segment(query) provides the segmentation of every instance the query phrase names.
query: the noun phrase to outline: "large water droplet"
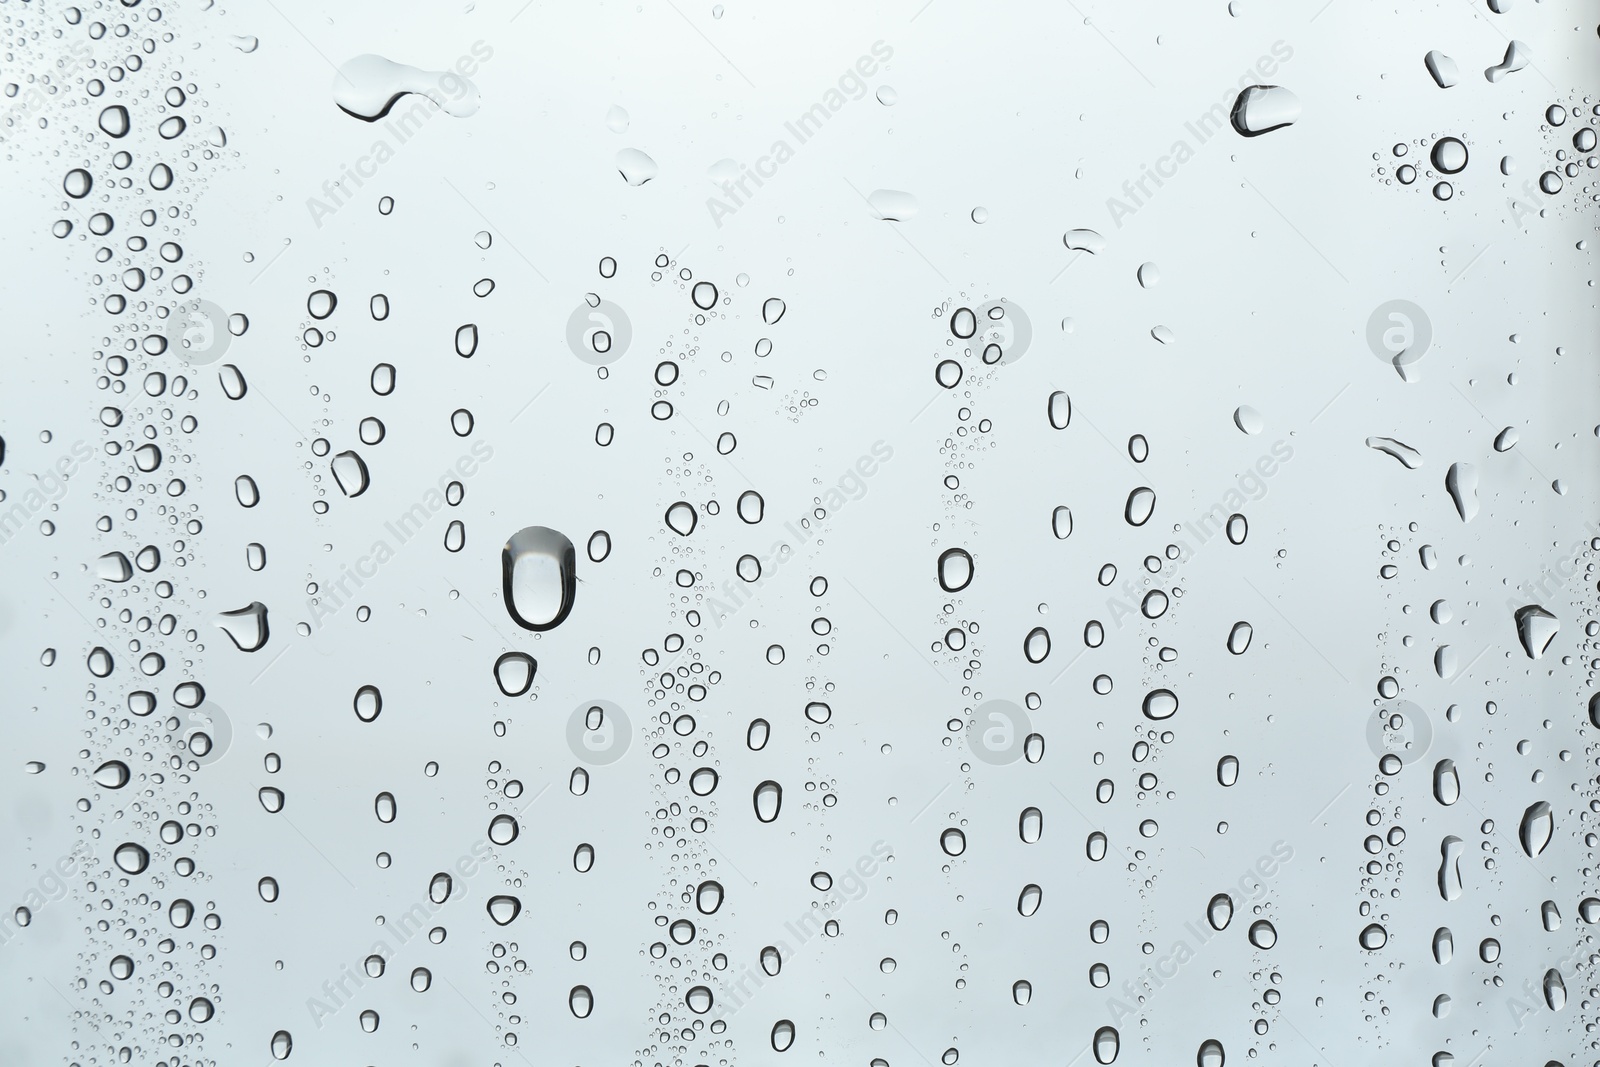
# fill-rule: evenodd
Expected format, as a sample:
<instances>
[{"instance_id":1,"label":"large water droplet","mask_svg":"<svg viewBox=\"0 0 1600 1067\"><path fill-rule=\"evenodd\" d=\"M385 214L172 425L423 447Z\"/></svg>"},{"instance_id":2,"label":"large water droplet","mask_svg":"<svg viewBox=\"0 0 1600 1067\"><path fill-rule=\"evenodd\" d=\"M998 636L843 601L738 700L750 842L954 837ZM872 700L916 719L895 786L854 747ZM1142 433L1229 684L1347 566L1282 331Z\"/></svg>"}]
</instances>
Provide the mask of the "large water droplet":
<instances>
[{"instance_id":1,"label":"large water droplet","mask_svg":"<svg viewBox=\"0 0 1600 1067\"><path fill-rule=\"evenodd\" d=\"M629 147L618 151L613 161L617 170L627 184L635 187L642 186L657 177L660 168L653 158L641 150Z\"/></svg>"},{"instance_id":2,"label":"large water droplet","mask_svg":"<svg viewBox=\"0 0 1600 1067\"><path fill-rule=\"evenodd\" d=\"M487 901L487 912L494 923L499 926L506 926L516 919L522 908L520 899L512 895L494 895Z\"/></svg>"},{"instance_id":3,"label":"large water droplet","mask_svg":"<svg viewBox=\"0 0 1600 1067\"><path fill-rule=\"evenodd\" d=\"M1518 608L1514 615L1518 636L1528 658L1539 659L1559 631L1559 620L1540 605L1534 604Z\"/></svg>"},{"instance_id":4,"label":"large water droplet","mask_svg":"<svg viewBox=\"0 0 1600 1067\"><path fill-rule=\"evenodd\" d=\"M698 521L698 513L692 505L685 501L678 501L669 507L665 514L665 522L670 529L682 536L689 536L696 528Z\"/></svg>"},{"instance_id":5,"label":"large water droplet","mask_svg":"<svg viewBox=\"0 0 1600 1067\"><path fill-rule=\"evenodd\" d=\"M779 816L782 804L782 787L777 781L767 780L757 785L753 794L753 803L756 816L760 822L771 823Z\"/></svg>"},{"instance_id":6,"label":"large water droplet","mask_svg":"<svg viewBox=\"0 0 1600 1067\"><path fill-rule=\"evenodd\" d=\"M255 652L265 645L269 637L268 608L258 600L242 608L221 613L214 623L223 630L240 650L246 652Z\"/></svg>"},{"instance_id":7,"label":"large water droplet","mask_svg":"<svg viewBox=\"0 0 1600 1067\"><path fill-rule=\"evenodd\" d=\"M940 587L947 592L959 592L969 585L974 575L974 562L972 557L966 550L959 548L952 548L944 551L937 559L937 574Z\"/></svg>"},{"instance_id":8,"label":"large water droplet","mask_svg":"<svg viewBox=\"0 0 1600 1067\"><path fill-rule=\"evenodd\" d=\"M1147 718L1158 721L1170 718L1178 709L1179 704L1178 699L1172 691L1163 688L1154 690L1147 694L1142 703L1142 710Z\"/></svg>"},{"instance_id":9,"label":"large water droplet","mask_svg":"<svg viewBox=\"0 0 1600 1067\"><path fill-rule=\"evenodd\" d=\"M713 880L709 880L699 884L695 893L695 904L698 911L702 914L714 914L721 906L724 896L724 889L720 882Z\"/></svg>"},{"instance_id":10,"label":"large water droplet","mask_svg":"<svg viewBox=\"0 0 1600 1067\"><path fill-rule=\"evenodd\" d=\"M1128 524L1136 527L1141 526L1152 517L1156 499L1153 489L1141 486L1131 491L1125 505L1125 519Z\"/></svg>"},{"instance_id":11,"label":"large water droplet","mask_svg":"<svg viewBox=\"0 0 1600 1067\"><path fill-rule=\"evenodd\" d=\"M1288 89L1274 85L1253 85L1243 90L1237 98L1231 113L1231 121L1237 132L1246 137L1253 137L1291 125L1300 117L1302 108L1298 97Z\"/></svg>"},{"instance_id":12,"label":"large water droplet","mask_svg":"<svg viewBox=\"0 0 1600 1067\"><path fill-rule=\"evenodd\" d=\"M505 652L498 657L494 665L493 671L496 682L502 693L509 697L517 697L526 693L532 685L537 669L536 662L532 656L519 651Z\"/></svg>"},{"instance_id":13,"label":"large water droplet","mask_svg":"<svg viewBox=\"0 0 1600 1067\"><path fill-rule=\"evenodd\" d=\"M1542 852L1552 839L1554 827L1553 813L1550 805L1543 801L1538 801L1529 806L1524 812L1519 827L1519 839L1523 849L1530 858L1536 857Z\"/></svg>"},{"instance_id":14,"label":"large water droplet","mask_svg":"<svg viewBox=\"0 0 1600 1067\"><path fill-rule=\"evenodd\" d=\"M454 71L432 72L393 62L375 54L363 54L350 59L339 67L332 86L333 101L349 115L372 123L387 115L396 102L406 94L419 94L430 100L441 110L453 117L468 117L478 110L481 95L475 85Z\"/></svg>"},{"instance_id":15,"label":"large water droplet","mask_svg":"<svg viewBox=\"0 0 1600 1067\"><path fill-rule=\"evenodd\" d=\"M520 530L507 541L502 551L502 575L503 595L509 615L519 626L532 631L550 630L565 620L572 609L576 590L575 548L565 535L547 527L533 526Z\"/></svg>"},{"instance_id":16,"label":"large water droplet","mask_svg":"<svg viewBox=\"0 0 1600 1067\"><path fill-rule=\"evenodd\" d=\"M1478 477L1476 469L1473 465L1465 463L1453 463L1448 470L1446 478L1446 488L1462 521L1470 521L1479 512L1479 504L1477 496L1478 484Z\"/></svg>"},{"instance_id":17,"label":"large water droplet","mask_svg":"<svg viewBox=\"0 0 1600 1067\"><path fill-rule=\"evenodd\" d=\"M1102 1026L1095 1033L1092 1040L1093 1055L1096 1061L1104 1067L1113 1063L1117 1058L1120 1047L1120 1034L1114 1027Z\"/></svg>"}]
</instances>

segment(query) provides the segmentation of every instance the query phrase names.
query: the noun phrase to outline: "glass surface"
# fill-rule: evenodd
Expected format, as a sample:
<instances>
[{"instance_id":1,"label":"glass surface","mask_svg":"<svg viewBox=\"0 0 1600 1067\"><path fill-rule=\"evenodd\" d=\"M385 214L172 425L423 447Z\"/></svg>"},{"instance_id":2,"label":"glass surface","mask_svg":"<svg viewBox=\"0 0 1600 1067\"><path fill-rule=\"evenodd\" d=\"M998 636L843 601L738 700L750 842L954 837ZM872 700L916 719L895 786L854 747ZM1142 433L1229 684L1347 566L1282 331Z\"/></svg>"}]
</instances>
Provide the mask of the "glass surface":
<instances>
[{"instance_id":1,"label":"glass surface","mask_svg":"<svg viewBox=\"0 0 1600 1067\"><path fill-rule=\"evenodd\" d=\"M1593 7L1566 0L1484 2L827 3L268 3L0 0L4 354L0 358L0 657L6 740L0 783L0 1064L294 1065L1181 1064L1461 1067L1600 1064L1595 985L1600 509L1594 242L1600 46Z\"/></svg>"}]
</instances>

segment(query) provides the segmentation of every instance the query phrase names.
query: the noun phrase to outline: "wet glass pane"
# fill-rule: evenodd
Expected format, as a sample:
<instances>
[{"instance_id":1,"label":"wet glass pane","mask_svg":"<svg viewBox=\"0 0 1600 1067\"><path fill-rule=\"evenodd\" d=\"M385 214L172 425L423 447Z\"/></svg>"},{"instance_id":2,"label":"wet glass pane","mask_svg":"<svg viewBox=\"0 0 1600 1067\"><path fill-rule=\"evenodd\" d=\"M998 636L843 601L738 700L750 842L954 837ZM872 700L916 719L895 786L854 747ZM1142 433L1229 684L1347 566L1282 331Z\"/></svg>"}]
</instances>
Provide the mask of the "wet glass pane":
<instances>
[{"instance_id":1,"label":"wet glass pane","mask_svg":"<svg viewBox=\"0 0 1600 1067\"><path fill-rule=\"evenodd\" d=\"M1042 4L768 2L243 4L0 0L5 349L0 359L0 657L7 750L0 771L0 1064L110 1065L933 1064L1595 1065L1600 507L1594 241L1600 78L1594 10L1565 0L1387 6L1356 0Z\"/></svg>"}]
</instances>

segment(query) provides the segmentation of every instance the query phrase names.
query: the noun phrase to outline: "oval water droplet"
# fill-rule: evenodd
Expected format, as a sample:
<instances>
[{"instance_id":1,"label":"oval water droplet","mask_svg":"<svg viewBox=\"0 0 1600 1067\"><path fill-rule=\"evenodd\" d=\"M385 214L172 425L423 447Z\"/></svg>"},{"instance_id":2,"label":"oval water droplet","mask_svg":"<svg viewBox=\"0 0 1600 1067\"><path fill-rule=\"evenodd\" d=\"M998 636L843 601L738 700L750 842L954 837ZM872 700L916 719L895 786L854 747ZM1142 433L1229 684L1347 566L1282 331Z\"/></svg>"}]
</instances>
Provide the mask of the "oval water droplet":
<instances>
[{"instance_id":1,"label":"oval water droplet","mask_svg":"<svg viewBox=\"0 0 1600 1067\"><path fill-rule=\"evenodd\" d=\"M757 819L763 823L771 823L777 818L781 810L782 800L782 787L777 781L767 780L757 784L753 794L753 804Z\"/></svg>"},{"instance_id":2,"label":"oval water droplet","mask_svg":"<svg viewBox=\"0 0 1600 1067\"><path fill-rule=\"evenodd\" d=\"M1268 920L1262 919L1254 922L1249 929L1248 938L1251 944L1260 949L1267 950L1275 946L1277 939L1277 932L1274 925Z\"/></svg>"},{"instance_id":3,"label":"oval water droplet","mask_svg":"<svg viewBox=\"0 0 1600 1067\"><path fill-rule=\"evenodd\" d=\"M510 617L522 628L535 632L550 630L562 623L572 610L577 584L574 545L565 535L548 527L530 526L518 531L504 545L501 556L503 597Z\"/></svg>"},{"instance_id":4,"label":"oval water droplet","mask_svg":"<svg viewBox=\"0 0 1600 1067\"><path fill-rule=\"evenodd\" d=\"M1234 909L1233 901L1227 893L1218 893L1213 896L1207 906L1207 920L1214 930L1220 931L1225 930L1231 921Z\"/></svg>"},{"instance_id":5,"label":"oval water droplet","mask_svg":"<svg viewBox=\"0 0 1600 1067\"><path fill-rule=\"evenodd\" d=\"M1072 411L1070 396L1066 392L1058 390L1050 394L1047 401L1047 417L1051 427L1058 430L1069 427Z\"/></svg>"},{"instance_id":6,"label":"oval water droplet","mask_svg":"<svg viewBox=\"0 0 1600 1067\"><path fill-rule=\"evenodd\" d=\"M959 548L950 548L941 553L937 561L937 574L940 587L946 592L959 592L969 585L974 575L974 562L972 557L966 550Z\"/></svg>"},{"instance_id":7,"label":"oval water droplet","mask_svg":"<svg viewBox=\"0 0 1600 1067\"><path fill-rule=\"evenodd\" d=\"M1053 509L1051 520L1052 533L1058 539L1065 539L1071 535L1073 528L1073 521L1072 514L1069 508L1065 506L1058 506Z\"/></svg>"},{"instance_id":8,"label":"oval water droplet","mask_svg":"<svg viewBox=\"0 0 1600 1067\"><path fill-rule=\"evenodd\" d=\"M1229 652L1235 655L1241 655L1248 649L1253 635L1253 628L1251 624L1245 621L1240 621L1233 624L1229 633L1226 644Z\"/></svg>"},{"instance_id":9,"label":"oval water droplet","mask_svg":"<svg viewBox=\"0 0 1600 1067\"><path fill-rule=\"evenodd\" d=\"M724 896L724 889L720 882L713 880L709 880L699 884L695 893L695 904L698 911L702 914L710 915L715 913L721 906Z\"/></svg>"},{"instance_id":10,"label":"oval water droplet","mask_svg":"<svg viewBox=\"0 0 1600 1067\"><path fill-rule=\"evenodd\" d=\"M1113 1063L1117 1058L1120 1047L1120 1033L1112 1026L1102 1026L1095 1033L1092 1040L1093 1055L1096 1061L1104 1067Z\"/></svg>"},{"instance_id":11,"label":"oval water droplet","mask_svg":"<svg viewBox=\"0 0 1600 1067\"><path fill-rule=\"evenodd\" d=\"M1147 694L1142 703L1142 709L1145 716L1150 719L1158 721L1170 718L1178 709L1179 704L1178 699L1172 691L1163 688L1154 690Z\"/></svg>"},{"instance_id":12,"label":"oval water droplet","mask_svg":"<svg viewBox=\"0 0 1600 1067\"><path fill-rule=\"evenodd\" d=\"M1239 761L1236 756L1227 755L1218 760L1217 771L1217 777L1219 784L1225 787L1230 787L1237 783L1239 772Z\"/></svg>"},{"instance_id":13,"label":"oval water droplet","mask_svg":"<svg viewBox=\"0 0 1600 1067\"><path fill-rule=\"evenodd\" d=\"M695 508L687 502L680 500L669 507L665 513L664 519L669 529L678 534L686 537L693 533L698 523L698 514Z\"/></svg>"},{"instance_id":14,"label":"oval water droplet","mask_svg":"<svg viewBox=\"0 0 1600 1067\"><path fill-rule=\"evenodd\" d=\"M1037 843L1042 835L1042 812L1039 808L1031 806L1023 809L1019 817L1019 837L1025 843L1030 844Z\"/></svg>"},{"instance_id":15,"label":"oval water droplet","mask_svg":"<svg viewBox=\"0 0 1600 1067\"><path fill-rule=\"evenodd\" d=\"M150 859L149 851L141 845L131 842L120 844L114 851L113 858L116 866L125 873L132 875L140 874L148 867Z\"/></svg>"},{"instance_id":16,"label":"oval water droplet","mask_svg":"<svg viewBox=\"0 0 1600 1067\"><path fill-rule=\"evenodd\" d=\"M516 840L520 833L520 828L518 822L512 815L501 813L493 817L488 828L487 835L494 844L502 846L508 845Z\"/></svg>"},{"instance_id":17,"label":"oval water droplet","mask_svg":"<svg viewBox=\"0 0 1600 1067\"><path fill-rule=\"evenodd\" d=\"M747 732L747 747L753 751L760 751L765 747L770 735L770 723L763 718L755 718L749 725Z\"/></svg>"},{"instance_id":18,"label":"oval water droplet","mask_svg":"<svg viewBox=\"0 0 1600 1067\"><path fill-rule=\"evenodd\" d=\"M1542 982L1543 993L1547 1005L1551 1011L1559 1011L1565 1006L1567 995L1566 987L1561 974L1557 969L1552 968L1546 972Z\"/></svg>"},{"instance_id":19,"label":"oval water droplet","mask_svg":"<svg viewBox=\"0 0 1600 1067\"><path fill-rule=\"evenodd\" d=\"M1023 887L1018 899L1017 910L1024 917L1029 917L1035 914L1042 900L1042 889L1039 885L1031 883Z\"/></svg>"},{"instance_id":20,"label":"oval water droplet","mask_svg":"<svg viewBox=\"0 0 1600 1067\"><path fill-rule=\"evenodd\" d=\"M1156 500L1153 489L1141 486L1131 491L1126 501L1124 516L1127 523L1135 527L1142 526L1152 516Z\"/></svg>"}]
</instances>

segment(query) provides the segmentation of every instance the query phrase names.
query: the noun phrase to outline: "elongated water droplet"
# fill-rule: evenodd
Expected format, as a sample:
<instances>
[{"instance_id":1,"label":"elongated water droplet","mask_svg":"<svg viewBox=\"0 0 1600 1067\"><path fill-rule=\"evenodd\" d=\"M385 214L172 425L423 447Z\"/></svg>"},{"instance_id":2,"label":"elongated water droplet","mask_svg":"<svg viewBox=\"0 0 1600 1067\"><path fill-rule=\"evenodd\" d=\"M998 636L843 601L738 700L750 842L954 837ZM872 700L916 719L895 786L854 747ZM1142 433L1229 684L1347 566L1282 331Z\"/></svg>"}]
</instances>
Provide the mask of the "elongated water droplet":
<instances>
[{"instance_id":1,"label":"elongated water droplet","mask_svg":"<svg viewBox=\"0 0 1600 1067\"><path fill-rule=\"evenodd\" d=\"M1049 395L1047 403L1047 415L1049 423L1053 428L1059 430L1067 428L1070 423L1072 411L1070 396L1066 392L1058 390Z\"/></svg>"},{"instance_id":2,"label":"elongated water droplet","mask_svg":"<svg viewBox=\"0 0 1600 1067\"><path fill-rule=\"evenodd\" d=\"M753 805L757 819L763 823L770 823L776 820L781 811L782 801L782 787L777 781L767 780L757 784L753 794Z\"/></svg>"},{"instance_id":3,"label":"elongated water droplet","mask_svg":"<svg viewBox=\"0 0 1600 1067\"><path fill-rule=\"evenodd\" d=\"M1151 518L1155 506L1156 498L1152 488L1140 486L1131 491L1125 505L1125 520L1130 526L1140 527Z\"/></svg>"},{"instance_id":4,"label":"elongated water droplet","mask_svg":"<svg viewBox=\"0 0 1600 1067\"><path fill-rule=\"evenodd\" d=\"M393 62L375 54L362 54L347 61L338 68L332 87L334 101L339 108L353 117L372 123L384 117L402 96L413 93L425 96L447 114L456 117L468 117L478 110L480 95L475 85L453 71L429 71Z\"/></svg>"},{"instance_id":5,"label":"elongated water droplet","mask_svg":"<svg viewBox=\"0 0 1600 1067\"><path fill-rule=\"evenodd\" d=\"M709 880L699 884L695 893L695 904L698 911L702 914L710 915L715 913L720 907L724 898L724 889L720 882L713 880Z\"/></svg>"},{"instance_id":6,"label":"elongated water droplet","mask_svg":"<svg viewBox=\"0 0 1600 1067\"><path fill-rule=\"evenodd\" d=\"M1459 863L1464 847L1463 840L1453 835L1448 835L1441 841L1441 860L1437 878L1438 887L1442 898L1447 901L1459 899L1463 893L1462 879Z\"/></svg>"},{"instance_id":7,"label":"elongated water droplet","mask_svg":"<svg viewBox=\"0 0 1600 1067\"><path fill-rule=\"evenodd\" d=\"M1114 1063L1118 1055L1120 1047L1120 1033L1112 1026L1102 1026L1095 1033L1092 1040L1093 1055L1096 1061L1103 1067Z\"/></svg>"},{"instance_id":8,"label":"elongated water droplet","mask_svg":"<svg viewBox=\"0 0 1600 1067\"><path fill-rule=\"evenodd\" d=\"M1374 436L1366 439L1367 446L1391 456L1408 469L1416 469L1422 465L1424 459L1417 450L1394 438Z\"/></svg>"},{"instance_id":9,"label":"elongated water droplet","mask_svg":"<svg viewBox=\"0 0 1600 1067\"><path fill-rule=\"evenodd\" d=\"M1524 812L1519 827L1519 839L1523 849L1530 858L1536 857L1542 852L1552 839L1554 827L1553 813L1550 805L1543 801L1538 801L1529 806Z\"/></svg>"},{"instance_id":10,"label":"elongated water droplet","mask_svg":"<svg viewBox=\"0 0 1600 1067\"><path fill-rule=\"evenodd\" d=\"M1553 1011L1559 1011L1565 1006L1567 995L1566 987L1561 974L1556 968L1550 968L1545 974L1542 983L1543 994L1548 1007Z\"/></svg>"},{"instance_id":11,"label":"elongated water droplet","mask_svg":"<svg viewBox=\"0 0 1600 1067\"><path fill-rule=\"evenodd\" d=\"M1051 648L1050 636L1048 630L1042 626L1033 628L1027 635L1024 641L1023 646L1025 657L1029 663L1037 664L1043 662L1049 655Z\"/></svg>"},{"instance_id":12,"label":"elongated water droplet","mask_svg":"<svg viewBox=\"0 0 1600 1067\"><path fill-rule=\"evenodd\" d=\"M533 631L546 631L554 628L566 619L573 607L577 584L574 545L565 535L548 527L532 526L521 529L507 541L501 553L503 596L509 616L522 628Z\"/></svg>"},{"instance_id":13,"label":"elongated water droplet","mask_svg":"<svg viewBox=\"0 0 1600 1067\"><path fill-rule=\"evenodd\" d=\"M1462 521L1467 522L1477 515L1480 507L1477 496L1478 484L1478 477L1476 469L1473 465L1465 463L1453 463L1448 470L1446 478L1446 488Z\"/></svg>"},{"instance_id":14,"label":"elongated water droplet","mask_svg":"<svg viewBox=\"0 0 1600 1067\"><path fill-rule=\"evenodd\" d=\"M1246 137L1253 137L1291 125L1300 117L1302 108L1298 97L1288 89L1275 85L1252 85L1243 90L1237 98L1231 113L1231 121L1237 132Z\"/></svg>"}]
</instances>

